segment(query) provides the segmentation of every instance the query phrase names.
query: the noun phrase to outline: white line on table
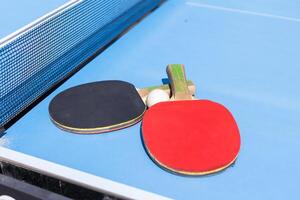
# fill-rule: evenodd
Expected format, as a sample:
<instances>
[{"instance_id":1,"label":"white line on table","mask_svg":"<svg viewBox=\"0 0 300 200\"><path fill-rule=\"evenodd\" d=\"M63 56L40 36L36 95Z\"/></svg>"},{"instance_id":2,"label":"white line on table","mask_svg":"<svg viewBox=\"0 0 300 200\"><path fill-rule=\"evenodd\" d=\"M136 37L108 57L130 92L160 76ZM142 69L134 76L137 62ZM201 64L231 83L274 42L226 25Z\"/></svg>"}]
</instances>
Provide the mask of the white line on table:
<instances>
[{"instance_id":1,"label":"white line on table","mask_svg":"<svg viewBox=\"0 0 300 200\"><path fill-rule=\"evenodd\" d=\"M232 12L241 14L258 16L263 17L271 18L276 19L283 20L287 21L300 22L300 18L286 17L288 16L275 15L267 13L256 12L252 11L237 9L225 7L217 6L213 5L205 4L194 2L186 2L186 5L191 6L202 8L212 9L217 10L228 12Z\"/></svg>"}]
</instances>

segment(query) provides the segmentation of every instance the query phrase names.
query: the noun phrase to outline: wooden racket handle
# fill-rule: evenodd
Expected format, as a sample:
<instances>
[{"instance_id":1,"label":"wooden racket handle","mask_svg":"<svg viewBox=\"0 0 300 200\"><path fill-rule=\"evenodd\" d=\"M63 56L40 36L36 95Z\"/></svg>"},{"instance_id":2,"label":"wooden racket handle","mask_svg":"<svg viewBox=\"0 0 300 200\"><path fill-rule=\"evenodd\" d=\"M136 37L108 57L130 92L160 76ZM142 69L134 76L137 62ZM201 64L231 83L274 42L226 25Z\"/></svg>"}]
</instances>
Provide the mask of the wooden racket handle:
<instances>
[{"instance_id":1,"label":"wooden racket handle","mask_svg":"<svg viewBox=\"0 0 300 200\"><path fill-rule=\"evenodd\" d=\"M147 97L149 93L155 89L161 89L163 90L170 95L171 95L171 90L169 84L163 84L163 85L147 87L145 88L137 89L137 90L139 94L145 103ZM190 94L190 95L194 95L196 91L196 87L192 81L190 80L186 81L188 82L188 87Z\"/></svg>"},{"instance_id":2,"label":"wooden racket handle","mask_svg":"<svg viewBox=\"0 0 300 200\"><path fill-rule=\"evenodd\" d=\"M172 98L173 96L174 100L192 100L192 96L189 91L185 72L184 65L180 64L171 64L169 65L168 65L166 70L170 81L171 88L172 94Z\"/></svg>"}]
</instances>

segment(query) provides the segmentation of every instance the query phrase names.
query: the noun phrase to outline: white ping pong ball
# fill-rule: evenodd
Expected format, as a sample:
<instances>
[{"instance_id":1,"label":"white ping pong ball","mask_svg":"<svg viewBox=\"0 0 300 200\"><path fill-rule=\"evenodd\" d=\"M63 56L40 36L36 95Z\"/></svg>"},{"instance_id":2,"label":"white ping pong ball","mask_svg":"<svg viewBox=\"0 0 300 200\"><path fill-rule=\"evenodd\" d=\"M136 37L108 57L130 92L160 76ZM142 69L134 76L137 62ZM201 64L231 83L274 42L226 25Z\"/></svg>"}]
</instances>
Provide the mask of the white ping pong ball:
<instances>
[{"instance_id":1,"label":"white ping pong ball","mask_svg":"<svg viewBox=\"0 0 300 200\"><path fill-rule=\"evenodd\" d=\"M0 195L0 200L17 200L14 198L6 195L2 195L1 197Z\"/></svg>"},{"instance_id":2,"label":"white ping pong ball","mask_svg":"<svg viewBox=\"0 0 300 200\"><path fill-rule=\"evenodd\" d=\"M155 89L149 93L147 97L146 102L147 106L150 107L157 103L165 101L169 101L170 98L168 93L163 90L159 89Z\"/></svg>"}]
</instances>

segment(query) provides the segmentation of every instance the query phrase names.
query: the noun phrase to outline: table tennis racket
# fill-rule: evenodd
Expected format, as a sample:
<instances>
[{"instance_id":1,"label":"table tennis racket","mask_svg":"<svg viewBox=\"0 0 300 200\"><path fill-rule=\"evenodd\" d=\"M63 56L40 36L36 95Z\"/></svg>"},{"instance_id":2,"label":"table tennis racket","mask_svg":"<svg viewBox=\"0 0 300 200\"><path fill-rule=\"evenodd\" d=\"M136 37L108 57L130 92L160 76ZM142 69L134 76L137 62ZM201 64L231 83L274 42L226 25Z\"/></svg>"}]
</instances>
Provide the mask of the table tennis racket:
<instances>
[{"instance_id":1,"label":"table tennis racket","mask_svg":"<svg viewBox=\"0 0 300 200\"><path fill-rule=\"evenodd\" d=\"M142 123L142 139L146 150L152 160L160 166L172 172L184 175L204 175L214 173L223 170L232 164L237 158L240 147L240 136L238 127L230 111L220 104L209 100L194 100L188 91L184 68L184 65L168 65L167 71L171 85L174 101L161 102L148 109L144 115Z\"/></svg>"},{"instance_id":2,"label":"table tennis racket","mask_svg":"<svg viewBox=\"0 0 300 200\"><path fill-rule=\"evenodd\" d=\"M73 87L62 92L53 98L49 105L49 112L51 121L58 127L63 130L75 133L86 134L94 134L117 130L130 126L140 121L146 109L146 106L144 102L148 94L153 90L158 88L170 93L169 85L157 86L140 89L136 89L132 84L122 81L113 80L109 81L102 81L85 84ZM193 95L195 91L195 87L191 81L189 81L189 87Z\"/></svg>"}]
</instances>

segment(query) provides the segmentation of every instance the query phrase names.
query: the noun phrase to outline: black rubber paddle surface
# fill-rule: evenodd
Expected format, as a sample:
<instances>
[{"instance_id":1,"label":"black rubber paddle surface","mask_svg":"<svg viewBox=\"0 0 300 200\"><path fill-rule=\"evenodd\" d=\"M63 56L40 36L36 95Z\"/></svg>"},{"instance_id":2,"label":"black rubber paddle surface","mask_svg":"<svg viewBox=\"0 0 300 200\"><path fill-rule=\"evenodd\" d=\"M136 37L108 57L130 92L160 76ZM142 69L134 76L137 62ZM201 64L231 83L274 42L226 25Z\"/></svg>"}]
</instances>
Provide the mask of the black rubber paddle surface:
<instances>
[{"instance_id":1,"label":"black rubber paddle surface","mask_svg":"<svg viewBox=\"0 0 300 200\"><path fill-rule=\"evenodd\" d=\"M123 81L111 80L113 81L101 81L80 85L66 90L60 93L51 100L49 107L49 112L51 120L60 128L67 131L78 133L99 133L116 130L130 126L140 121L146 109L146 106L133 85Z\"/></svg>"}]
</instances>

